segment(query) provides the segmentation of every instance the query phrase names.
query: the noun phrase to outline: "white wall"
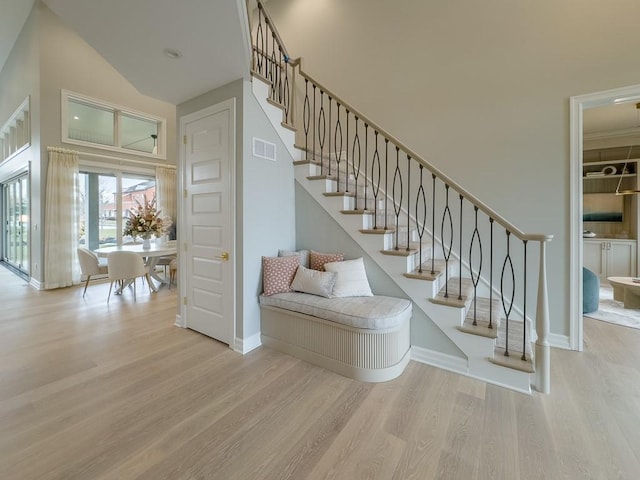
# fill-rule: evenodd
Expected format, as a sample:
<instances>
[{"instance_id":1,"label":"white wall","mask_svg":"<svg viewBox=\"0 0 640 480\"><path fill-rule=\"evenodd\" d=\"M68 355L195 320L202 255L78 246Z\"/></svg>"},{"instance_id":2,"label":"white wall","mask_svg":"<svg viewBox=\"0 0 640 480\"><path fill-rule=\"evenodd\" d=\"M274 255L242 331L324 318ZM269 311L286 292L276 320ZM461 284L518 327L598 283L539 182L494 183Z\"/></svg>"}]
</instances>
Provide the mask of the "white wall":
<instances>
[{"instance_id":1,"label":"white wall","mask_svg":"<svg viewBox=\"0 0 640 480\"><path fill-rule=\"evenodd\" d=\"M303 56L305 70L500 213L525 231L554 234L555 238L548 249L550 312L552 333L568 335L569 259L573 246L569 244L569 97L639 83L640 64L636 61L638 44L636 19L640 17L640 3L559 0L538 2L491 0L484 2L426 2L419 0L384 2L324 0L272 0L266 5L292 57Z\"/></svg>"}]
</instances>

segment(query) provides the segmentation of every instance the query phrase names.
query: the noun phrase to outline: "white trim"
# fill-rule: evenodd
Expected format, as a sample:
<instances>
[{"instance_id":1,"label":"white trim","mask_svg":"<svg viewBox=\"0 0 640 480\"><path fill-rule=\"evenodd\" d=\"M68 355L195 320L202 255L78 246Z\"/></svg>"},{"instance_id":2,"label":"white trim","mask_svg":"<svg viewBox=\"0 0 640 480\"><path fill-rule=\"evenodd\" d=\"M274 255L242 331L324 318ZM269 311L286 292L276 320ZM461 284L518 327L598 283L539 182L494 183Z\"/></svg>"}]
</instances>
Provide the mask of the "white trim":
<instances>
[{"instance_id":1,"label":"white trim","mask_svg":"<svg viewBox=\"0 0 640 480\"><path fill-rule=\"evenodd\" d=\"M144 112L133 110L127 107L97 99L81 94L67 90L61 88L61 143L79 145L99 149L158 159L166 159L167 119ZM112 111L114 115L114 145L106 145L74 139L69 137L68 126L68 104L70 98L91 107L101 108L107 110ZM125 148L120 146L120 118L121 114L138 118L142 120L154 121L159 125L157 142L158 154L149 153Z\"/></svg>"},{"instance_id":2,"label":"white trim","mask_svg":"<svg viewBox=\"0 0 640 480\"><path fill-rule=\"evenodd\" d=\"M548 342L551 347L564 349L569 350L576 350L572 346L572 344L569 336L560 334L549 333L548 338Z\"/></svg>"},{"instance_id":3,"label":"white trim","mask_svg":"<svg viewBox=\"0 0 640 480\"><path fill-rule=\"evenodd\" d=\"M261 346L262 345L261 336L261 332L259 332L245 339L239 337L235 337L235 341L234 343L233 350L240 353L244 355L245 354Z\"/></svg>"},{"instance_id":4,"label":"white trim","mask_svg":"<svg viewBox=\"0 0 640 480\"><path fill-rule=\"evenodd\" d=\"M464 375L468 375L468 364L467 359L420 347L411 346L411 360L421 363L433 366L456 373ZM483 381L487 381L486 379L482 379Z\"/></svg>"},{"instance_id":5,"label":"white trim","mask_svg":"<svg viewBox=\"0 0 640 480\"><path fill-rule=\"evenodd\" d=\"M186 326L180 314L176 314L176 319L174 323L175 326L178 327L182 328L186 328Z\"/></svg>"},{"instance_id":6,"label":"white trim","mask_svg":"<svg viewBox=\"0 0 640 480\"><path fill-rule=\"evenodd\" d=\"M571 350L583 351L582 282L583 251L582 240L582 166L583 132L583 109L629 102L636 102L640 100L640 84L621 88L571 97L570 102L570 188L569 251L569 332L568 339ZM559 340L563 335L553 335Z\"/></svg>"},{"instance_id":7,"label":"white trim","mask_svg":"<svg viewBox=\"0 0 640 480\"><path fill-rule=\"evenodd\" d=\"M37 290L43 290L43 283L39 281L33 277L30 277L29 284L31 286Z\"/></svg>"}]
</instances>

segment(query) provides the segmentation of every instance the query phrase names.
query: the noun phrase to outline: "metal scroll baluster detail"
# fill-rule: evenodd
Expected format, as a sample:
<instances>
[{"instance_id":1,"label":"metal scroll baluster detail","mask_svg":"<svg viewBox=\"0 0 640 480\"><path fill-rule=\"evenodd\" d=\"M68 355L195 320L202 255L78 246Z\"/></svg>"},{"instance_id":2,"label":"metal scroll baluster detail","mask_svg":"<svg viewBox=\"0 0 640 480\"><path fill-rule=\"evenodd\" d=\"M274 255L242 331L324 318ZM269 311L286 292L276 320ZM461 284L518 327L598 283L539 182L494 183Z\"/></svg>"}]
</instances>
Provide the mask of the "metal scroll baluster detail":
<instances>
[{"instance_id":1,"label":"metal scroll baluster detail","mask_svg":"<svg viewBox=\"0 0 640 480\"><path fill-rule=\"evenodd\" d=\"M505 314L506 330L506 340L504 356L509 356L509 319L513 305L515 296L515 274L510 254L510 238L511 232L506 231L507 239L507 250L501 273L501 284L500 288L501 292L501 298L503 309ZM508 301L508 308L505 297L504 284L505 275L507 267L509 268L511 275L512 285L511 297Z\"/></svg>"},{"instance_id":2,"label":"metal scroll baluster detail","mask_svg":"<svg viewBox=\"0 0 640 480\"><path fill-rule=\"evenodd\" d=\"M278 94L277 98L279 103L284 106L283 93L284 89L283 88L283 63L284 55L280 46L279 47L279 56L277 65L278 77Z\"/></svg>"},{"instance_id":3,"label":"metal scroll baluster detail","mask_svg":"<svg viewBox=\"0 0 640 480\"><path fill-rule=\"evenodd\" d=\"M431 248L432 248L431 257L431 275L435 275L435 244L436 246L435 237L435 221L436 199L436 194L435 190L436 184L436 175L432 173L432 227L431 231L432 235Z\"/></svg>"},{"instance_id":4,"label":"metal scroll baluster detail","mask_svg":"<svg viewBox=\"0 0 640 480\"><path fill-rule=\"evenodd\" d=\"M315 127L314 128L312 142L312 157L314 162L317 162L316 155L316 147L317 131ZM317 88L315 84L312 85L313 91L313 122L315 123L317 119L316 108L316 90ZM321 173L323 169L323 159L321 156L320 161Z\"/></svg>"},{"instance_id":5,"label":"metal scroll baluster detail","mask_svg":"<svg viewBox=\"0 0 640 480\"><path fill-rule=\"evenodd\" d=\"M368 189L369 189L367 177L368 165L368 129L369 127L367 123L365 123L365 143L364 166L364 178L365 182L364 189L364 210L368 210L367 197Z\"/></svg>"},{"instance_id":6,"label":"metal scroll baluster detail","mask_svg":"<svg viewBox=\"0 0 640 480\"><path fill-rule=\"evenodd\" d=\"M305 157L306 161L309 161L309 153L308 136L310 128L310 123L311 121L310 116L311 114L310 109L310 105L308 87L308 80L305 79L305 96L303 108L303 126L305 134Z\"/></svg>"},{"instance_id":7,"label":"metal scroll baluster detail","mask_svg":"<svg viewBox=\"0 0 640 480\"><path fill-rule=\"evenodd\" d=\"M460 201L459 231L459 250L460 254L459 269L459 292L458 299L462 301L462 293L461 295L462 289L462 243L463 221L463 197L460 193L459 197Z\"/></svg>"},{"instance_id":8,"label":"metal scroll baluster detail","mask_svg":"<svg viewBox=\"0 0 640 480\"><path fill-rule=\"evenodd\" d=\"M494 219L489 217L490 227L490 258L489 288L489 304L492 305L493 291L493 227ZM492 318L493 310L490 306L489 313L489 323L488 328L493 330Z\"/></svg>"},{"instance_id":9,"label":"metal scroll baluster detail","mask_svg":"<svg viewBox=\"0 0 640 480\"><path fill-rule=\"evenodd\" d=\"M526 361L526 346L527 318L526 314L527 294L527 246L528 240L523 240L524 257L523 264L524 262L523 283L523 296L524 294L523 303L523 336L522 355L521 360Z\"/></svg>"},{"instance_id":10,"label":"metal scroll baluster detail","mask_svg":"<svg viewBox=\"0 0 640 480\"><path fill-rule=\"evenodd\" d=\"M384 207L384 230L388 230L387 220L388 216L388 210L387 206L388 202L388 191L389 193L388 184L388 146L389 140L385 138L385 166L384 170L385 174L385 184Z\"/></svg>"},{"instance_id":11,"label":"metal scroll baluster detail","mask_svg":"<svg viewBox=\"0 0 640 480\"><path fill-rule=\"evenodd\" d=\"M401 212L401 205L403 197L403 186L401 174L399 166L399 147L396 147L396 167L394 171L393 181L392 186L392 192L393 206L396 219L395 222L395 242L394 249L399 251L399 216ZM396 203L396 186L397 182L399 185L399 198Z\"/></svg>"},{"instance_id":12,"label":"metal scroll baluster detail","mask_svg":"<svg viewBox=\"0 0 640 480\"><path fill-rule=\"evenodd\" d=\"M337 101L337 117L335 130L334 135L334 150L336 159L337 181L337 191L340 192L340 166L342 159L342 144L343 140L342 131L342 127L340 117L340 112L341 104ZM338 139L339 141L339 147L338 144Z\"/></svg>"},{"instance_id":13,"label":"metal scroll baluster detail","mask_svg":"<svg viewBox=\"0 0 640 480\"><path fill-rule=\"evenodd\" d=\"M478 228L478 207L474 205L475 221L475 227L471 239L469 250L469 267L472 283L474 288L473 305L473 325L477 327L477 288L481 275L483 256L482 243ZM473 262L473 252L475 244L479 250L479 263L476 269L474 271ZM491 310L491 302L489 307Z\"/></svg>"},{"instance_id":14,"label":"metal scroll baluster detail","mask_svg":"<svg viewBox=\"0 0 640 480\"><path fill-rule=\"evenodd\" d=\"M291 100L290 95L289 73L289 57L285 55L284 57L285 63L284 69L285 75L284 84L283 101L285 109L285 123L290 124L294 121L292 119L290 122L290 104Z\"/></svg>"},{"instance_id":15,"label":"metal scroll baluster detail","mask_svg":"<svg viewBox=\"0 0 640 480\"><path fill-rule=\"evenodd\" d=\"M381 164L379 156L378 145L378 133L379 132L375 131L375 149L372 160L371 169L371 177L372 193L374 200L374 230L378 228L377 224L378 210L378 203L377 198L380 190L381 170Z\"/></svg>"},{"instance_id":16,"label":"metal scroll baluster detail","mask_svg":"<svg viewBox=\"0 0 640 480\"><path fill-rule=\"evenodd\" d=\"M318 119L318 140L320 148L321 168L321 175L325 174L324 173L324 148L326 129L326 125L324 107L324 93L321 89L320 94L320 107Z\"/></svg>"},{"instance_id":17,"label":"metal scroll baluster detail","mask_svg":"<svg viewBox=\"0 0 640 480\"><path fill-rule=\"evenodd\" d=\"M327 148L328 156L328 175L331 176L331 170L332 166L331 157L331 132L330 134L331 126L331 112L332 98L329 94L328 98L329 102L328 129L329 131L328 140L328 150Z\"/></svg>"},{"instance_id":18,"label":"metal scroll baluster detail","mask_svg":"<svg viewBox=\"0 0 640 480\"><path fill-rule=\"evenodd\" d=\"M427 206L425 193L423 185L423 171L424 167L420 163L419 167L420 171L420 184L417 193L415 209L415 215L417 231L417 234L419 238L419 263L418 272L422 274L422 247L423 243L422 241L426 225ZM420 221L419 209L420 199L422 202L422 217Z\"/></svg>"},{"instance_id":19,"label":"metal scroll baluster detail","mask_svg":"<svg viewBox=\"0 0 640 480\"><path fill-rule=\"evenodd\" d=\"M259 6L258 25L256 31L256 41L255 54L256 62L255 67L258 72L262 75L264 75L263 69L264 59L264 49L265 45L263 25L263 17L262 6L260 3Z\"/></svg>"},{"instance_id":20,"label":"metal scroll baluster detail","mask_svg":"<svg viewBox=\"0 0 640 480\"><path fill-rule=\"evenodd\" d=\"M449 205L449 185L445 183L445 189L446 193L445 198L445 207L443 214L441 225L441 241L445 263L445 292L444 297L448 299L448 282L449 276L448 269L449 261L451 256L453 243L453 222L451 212ZM444 229L445 225L445 221L448 217L450 232L448 250L445 242Z\"/></svg>"},{"instance_id":21,"label":"metal scroll baluster detail","mask_svg":"<svg viewBox=\"0 0 640 480\"><path fill-rule=\"evenodd\" d=\"M276 67L276 36L272 29L272 45L270 61L270 70L271 92L271 99L276 101L276 90L278 81L277 76L278 73Z\"/></svg>"},{"instance_id":22,"label":"metal scroll baluster detail","mask_svg":"<svg viewBox=\"0 0 640 480\"><path fill-rule=\"evenodd\" d=\"M349 179L350 181L349 174L349 118L350 112L348 108L345 108L346 112L346 134L345 163L345 192L349 193Z\"/></svg>"},{"instance_id":23,"label":"metal scroll baluster detail","mask_svg":"<svg viewBox=\"0 0 640 480\"><path fill-rule=\"evenodd\" d=\"M358 127L358 116L355 116L355 134L353 142L352 151L352 168L354 180L355 188L355 192L354 210L358 210L358 181L360 173L361 165L361 148ZM356 164L356 147L357 149L357 167ZM365 207L366 209L366 202Z\"/></svg>"},{"instance_id":24,"label":"metal scroll baluster detail","mask_svg":"<svg viewBox=\"0 0 640 480\"><path fill-rule=\"evenodd\" d=\"M410 217L410 180L411 176L410 173L411 157L407 155L407 193L408 191L407 198L407 244L406 251L409 252L410 250L410 231L411 233L410 224L411 224ZM417 216L416 219L417 222Z\"/></svg>"}]
</instances>

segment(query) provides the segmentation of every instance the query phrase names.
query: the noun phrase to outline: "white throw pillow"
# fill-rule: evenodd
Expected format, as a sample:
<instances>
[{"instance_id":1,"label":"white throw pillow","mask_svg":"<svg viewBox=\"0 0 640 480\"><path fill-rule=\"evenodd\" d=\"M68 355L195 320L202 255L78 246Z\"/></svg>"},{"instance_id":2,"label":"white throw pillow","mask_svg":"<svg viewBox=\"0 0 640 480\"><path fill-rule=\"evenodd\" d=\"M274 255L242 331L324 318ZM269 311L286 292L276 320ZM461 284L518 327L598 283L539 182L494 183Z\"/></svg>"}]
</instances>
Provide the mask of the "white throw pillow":
<instances>
[{"instance_id":1,"label":"white throw pillow","mask_svg":"<svg viewBox=\"0 0 640 480\"><path fill-rule=\"evenodd\" d=\"M296 291L330 298L337 278L337 274L330 272L323 272L306 268L304 266L300 265L297 270L293 281L291 284L291 288Z\"/></svg>"},{"instance_id":2,"label":"white throw pillow","mask_svg":"<svg viewBox=\"0 0 640 480\"><path fill-rule=\"evenodd\" d=\"M324 265L325 271L338 273L333 290L332 297L373 296L369 285L362 257L354 260L347 260L340 262L331 262Z\"/></svg>"}]
</instances>

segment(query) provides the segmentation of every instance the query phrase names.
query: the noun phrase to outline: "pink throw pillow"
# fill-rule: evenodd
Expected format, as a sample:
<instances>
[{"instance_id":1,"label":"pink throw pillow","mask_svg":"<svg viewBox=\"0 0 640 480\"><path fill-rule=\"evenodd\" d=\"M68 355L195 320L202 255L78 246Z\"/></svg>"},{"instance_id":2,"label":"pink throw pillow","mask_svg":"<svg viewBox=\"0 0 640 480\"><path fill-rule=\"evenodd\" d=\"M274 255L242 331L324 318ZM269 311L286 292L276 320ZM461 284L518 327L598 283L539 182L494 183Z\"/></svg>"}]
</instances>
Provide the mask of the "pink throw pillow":
<instances>
[{"instance_id":1,"label":"pink throw pillow","mask_svg":"<svg viewBox=\"0 0 640 480\"><path fill-rule=\"evenodd\" d=\"M280 257L266 257L262 256L263 276L263 295L268 296L278 293L291 292L291 284L295 276L296 270L300 264L298 256Z\"/></svg>"},{"instance_id":2,"label":"pink throw pillow","mask_svg":"<svg viewBox=\"0 0 640 480\"><path fill-rule=\"evenodd\" d=\"M310 251L309 256L309 268L321 271L325 271L324 266L325 263L335 262L339 262L344 260L343 254L339 253L321 253L313 251Z\"/></svg>"}]
</instances>

